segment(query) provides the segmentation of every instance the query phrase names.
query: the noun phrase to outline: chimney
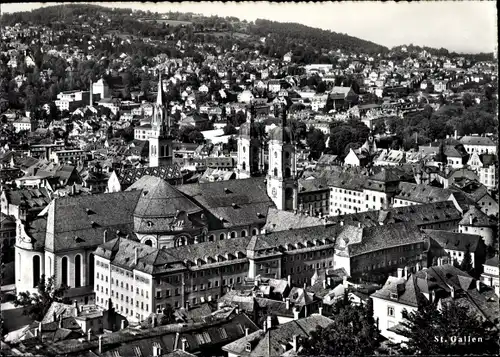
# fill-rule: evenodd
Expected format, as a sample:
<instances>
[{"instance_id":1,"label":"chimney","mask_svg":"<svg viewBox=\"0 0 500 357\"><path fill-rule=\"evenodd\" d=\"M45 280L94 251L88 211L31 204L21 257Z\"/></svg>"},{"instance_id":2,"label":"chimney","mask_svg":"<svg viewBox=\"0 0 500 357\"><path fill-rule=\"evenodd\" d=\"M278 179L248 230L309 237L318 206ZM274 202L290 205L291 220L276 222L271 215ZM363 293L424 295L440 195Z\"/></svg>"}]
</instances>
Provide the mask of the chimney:
<instances>
[{"instance_id":1,"label":"chimney","mask_svg":"<svg viewBox=\"0 0 500 357\"><path fill-rule=\"evenodd\" d=\"M125 320L121 320L120 330L121 328L121 330L125 329Z\"/></svg>"},{"instance_id":2,"label":"chimney","mask_svg":"<svg viewBox=\"0 0 500 357\"><path fill-rule=\"evenodd\" d=\"M342 285L346 288L348 287L347 276L343 276L343 280Z\"/></svg>"},{"instance_id":3,"label":"chimney","mask_svg":"<svg viewBox=\"0 0 500 357\"><path fill-rule=\"evenodd\" d=\"M432 290L430 296L430 302L433 303L436 301L436 295L435 290Z\"/></svg>"},{"instance_id":4,"label":"chimney","mask_svg":"<svg viewBox=\"0 0 500 357\"><path fill-rule=\"evenodd\" d=\"M299 318L300 310L297 308L295 308L293 312L294 314L294 320L298 320Z\"/></svg>"},{"instance_id":5,"label":"chimney","mask_svg":"<svg viewBox=\"0 0 500 357\"><path fill-rule=\"evenodd\" d=\"M469 223L472 227L473 221L473 216L471 215L469 215Z\"/></svg>"},{"instance_id":6,"label":"chimney","mask_svg":"<svg viewBox=\"0 0 500 357\"><path fill-rule=\"evenodd\" d=\"M450 289L450 294L453 300L455 297L455 289L454 287L450 287L451 291Z\"/></svg>"},{"instance_id":7,"label":"chimney","mask_svg":"<svg viewBox=\"0 0 500 357\"><path fill-rule=\"evenodd\" d=\"M89 341L91 340L92 330L93 329L88 329L87 334L87 340Z\"/></svg>"},{"instance_id":8,"label":"chimney","mask_svg":"<svg viewBox=\"0 0 500 357\"><path fill-rule=\"evenodd\" d=\"M397 277L399 278L403 278L403 268L398 268L397 271Z\"/></svg>"},{"instance_id":9,"label":"chimney","mask_svg":"<svg viewBox=\"0 0 500 357\"><path fill-rule=\"evenodd\" d=\"M305 282L304 281L303 289L305 290L307 287L307 283Z\"/></svg>"},{"instance_id":10,"label":"chimney","mask_svg":"<svg viewBox=\"0 0 500 357\"><path fill-rule=\"evenodd\" d=\"M457 139L458 137L458 133L456 129L454 132L454 138Z\"/></svg>"},{"instance_id":11,"label":"chimney","mask_svg":"<svg viewBox=\"0 0 500 357\"><path fill-rule=\"evenodd\" d=\"M273 327L272 322L272 317L273 316L269 315L267 317L267 328L270 329Z\"/></svg>"},{"instance_id":12,"label":"chimney","mask_svg":"<svg viewBox=\"0 0 500 357\"><path fill-rule=\"evenodd\" d=\"M340 226L344 226L344 221L342 220L340 220Z\"/></svg>"},{"instance_id":13,"label":"chimney","mask_svg":"<svg viewBox=\"0 0 500 357\"><path fill-rule=\"evenodd\" d=\"M71 195L75 195L76 193L76 184L73 184L71 188Z\"/></svg>"},{"instance_id":14,"label":"chimney","mask_svg":"<svg viewBox=\"0 0 500 357\"><path fill-rule=\"evenodd\" d=\"M333 278L329 277L328 276L327 281L328 286L332 286L332 279Z\"/></svg>"},{"instance_id":15,"label":"chimney","mask_svg":"<svg viewBox=\"0 0 500 357\"><path fill-rule=\"evenodd\" d=\"M63 320L62 315L59 316L58 327L61 328L62 328L62 324Z\"/></svg>"},{"instance_id":16,"label":"chimney","mask_svg":"<svg viewBox=\"0 0 500 357\"><path fill-rule=\"evenodd\" d=\"M404 275L405 279L408 279L409 275L409 269L406 265L404 268Z\"/></svg>"},{"instance_id":17,"label":"chimney","mask_svg":"<svg viewBox=\"0 0 500 357\"><path fill-rule=\"evenodd\" d=\"M323 289L327 289L327 281L325 278L323 281Z\"/></svg>"},{"instance_id":18,"label":"chimney","mask_svg":"<svg viewBox=\"0 0 500 357\"><path fill-rule=\"evenodd\" d=\"M151 320L151 325L153 328L156 327L156 314L154 314L151 316L152 322ZM125 322L123 321L122 321L123 323Z\"/></svg>"},{"instance_id":19,"label":"chimney","mask_svg":"<svg viewBox=\"0 0 500 357\"><path fill-rule=\"evenodd\" d=\"M293 335L292 338L292 345L293 351L297 352L298 350L298 335Z\"/></svg>"},{"instance_id":20,"label":"chimney","mask_svg":"<svg viewBox=\"0 0 500 357\"><path fill-rule=\"evenodd\" d=\"M41 336L42 334L42 322L39 322L38 328L37 330L39 335Z\"/></svg>"},{"instance_id":21,"label":"chimney","mask_svg":"<svg viewBox=\"0 0 500 357\"><path fill-rule=\"evenodd\" d=\"M289 275L288 274L287 279L288 286L291 286L291 275Z\"/></svg>"},{"instance_id":22,"label":"chimney","mask_svg":"<svg viewBox=\"0 0 500 357\"><path fill-rule=\"evenodd\" d=\"M136 247L135 248L134 264L137 265L138 263L138 249L140 248Z\"/></svg>"},{"instance_id":23,"label":"chimney","mask_svg":"<svg viewBox=\"0 0 500 357\"><path fill-rule=\"evenodd\" d=\"M56 312L53 312L53 322L56 322L57 320L57 316Z\"/></svg>"},{"instance_id":24,"label":"chimney","mask_svg":"<svg viewBox=\"0 0 500 357\"><path fill-rule=\"evenodd\" d=\"M319 315L323 315L323 308L324 307L320 306L318 308L318 313Z\"/></svg>"},{"instance_id":25,"label":"chimney","mask_svg":"<svg viewBox=\"0 0 500 357\"><path fill-rule=\"evenodd\" d=\"M78 302L79 301L75 300L73 302L73 307L78 310Z\"/></svg>"},{"instance_id":26,"label":"chimney","mask_svg":"<svg viewBox=\"0 0 500 357\"><path fill-rule=\"evenodd\" d=\"M99 336L98 339L98 347L99 353L102 353L102 336Z\"/></svg>"},{"instance_id":27,"label":"chimney","mask_svg":"<svg viewBox=\"0 0 500 357\"><path fill-rule=\"evenodd\" d=\"M34 334L35 332L35 337L38 337L39 335L39 330L37 329L35 329Z\"/></svg>"},{"instance_id":28,"label":"chimney","mask_svg":"<svg viewBox=\"0 0 500 357\"><path fill-rule=\"evenodd\" d=\"M286 309L289 310L290 310L290 300L291 299L287 298L285 300L286 305Z\"/></svg>"},{"instance_id":29,"label":"chimney","mask_svg":"<svg viewBox=\"0 0 500 357\"><path fill-rule=\"evenodd\" d=\"M183 337L181 340L181 347L182 351L186 352L187 348L187 339Z\"/></svg>"},{"instance_id":30,"label":"chimney","mask_svg":"<svg viewBox=\"0 0 500 357\"><path fill-rule=\"evenodd\" d=\"M240 314L240 309L238 304L235 308L235 314L238 315Z\"/></svg>"},{"instance_id":31,"label":"chimney","mask_svg":"<svg viewBox=\"0 0 500 357\"><path fill-rule=\"evenodd\" d=\"M103 242L106 243L107 241L108 235L108 231L106 230L104 230L103 235Z\"/></svg>"},{"instance_id":32,"label":"chimney","mask_svg":"<svg viewBox=\"0 0 500 357\"><path fill-rule=\"evenodd\" d=\"M265 334L268 330L268 327L267 320L263 322L263 330Z\"/></svg>"},{"instance_id":33,"label":"chimney","mask_svg":"<svg viewBox=\"0 0 500 357\"><path fill-rule=\"evenodd\" d=\"M476 280L476 288L478 292L481 292L481 285L480 287L481 283L480 280Z\"/></svg>"}]
</instances>

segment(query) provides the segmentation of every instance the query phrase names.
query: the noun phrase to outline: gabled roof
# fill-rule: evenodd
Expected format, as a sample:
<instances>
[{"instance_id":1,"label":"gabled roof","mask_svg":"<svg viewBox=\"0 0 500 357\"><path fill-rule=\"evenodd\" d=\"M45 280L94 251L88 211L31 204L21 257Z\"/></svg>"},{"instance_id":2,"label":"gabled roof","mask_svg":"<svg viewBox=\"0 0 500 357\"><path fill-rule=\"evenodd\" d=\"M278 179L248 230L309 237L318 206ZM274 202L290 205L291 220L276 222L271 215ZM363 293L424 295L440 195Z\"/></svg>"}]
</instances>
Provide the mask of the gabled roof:
<instances>
[{"instance_id":1,"label":"gabled roof","mask_svg":"<svg viewBox=\"0 0 500 357\"><path fill-rule=\"evenodd\" d=\"M281 356L285 351L282 346L287 346L288 349L291 349L291 343L294 335L304 340L311 336L311 332L315 331L318 326L325 327L334 321L322 315L314 314L311 316L301 319L288 322L269 329L265 332L261 330L255 332L236 341L224 346L222 350L238 355L247 355L267 357ZM251 347L251 352L246 352L246 347L249 343Z\"/></svg>"},{"instance_id":2,"label":"gabled roof","mask_svg":"<svg viewBox=\"0 0 500 357\"><path fill-rule=\"evenodd\" d=\"M497 222L494 222L494 220L488 216L475 206L470 206L469 210L465 213L462 219L459 223L459 225L467 226L482 227L492 227L497 225Z\"/></svg>"},{"instance_id":3,"label":"gabled roof","mask_svg":"<svg viewBox=\"0 0 500 357\"><path fill-rule=\"evenodd\" d=\"M472 253L476 252L476 251L482 242L482 237L479 235L468 234L453 232L437 230L426 229L423 231L443 248L449 250L463 251L464 252L468 250Z\"/></svg>"},{"instance_id":4,"label":"gabled roof","mask_svg":"<svg viewBox=\"0 0 500 357\"><path fill-rule=\"evenodd\" d=\"M460 142L464 145L485 146L491 146L495 147L497 146L489 137L477 136L463 136L460 140Z\"/></svg>"}]
</instances>

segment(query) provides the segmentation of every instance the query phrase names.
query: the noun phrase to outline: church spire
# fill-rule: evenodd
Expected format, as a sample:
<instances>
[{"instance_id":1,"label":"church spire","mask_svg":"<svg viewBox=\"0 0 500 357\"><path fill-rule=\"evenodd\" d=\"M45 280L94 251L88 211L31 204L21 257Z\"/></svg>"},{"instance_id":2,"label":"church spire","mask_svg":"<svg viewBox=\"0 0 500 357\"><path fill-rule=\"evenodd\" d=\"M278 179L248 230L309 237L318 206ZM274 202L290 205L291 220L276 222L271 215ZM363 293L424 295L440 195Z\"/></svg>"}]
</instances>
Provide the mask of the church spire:
<instances>
[{"instance_id":1,"label":"church spire","mask_svg":"<svg viewBox=\"0 0 500 357\"><path fill-rule=\"evenodd\" d=\"M161 71L159 71L159 77L158 86L157 99L156 104L159 106L163 106L163 87L161 75Z\"/></svg>"}]
</instances>

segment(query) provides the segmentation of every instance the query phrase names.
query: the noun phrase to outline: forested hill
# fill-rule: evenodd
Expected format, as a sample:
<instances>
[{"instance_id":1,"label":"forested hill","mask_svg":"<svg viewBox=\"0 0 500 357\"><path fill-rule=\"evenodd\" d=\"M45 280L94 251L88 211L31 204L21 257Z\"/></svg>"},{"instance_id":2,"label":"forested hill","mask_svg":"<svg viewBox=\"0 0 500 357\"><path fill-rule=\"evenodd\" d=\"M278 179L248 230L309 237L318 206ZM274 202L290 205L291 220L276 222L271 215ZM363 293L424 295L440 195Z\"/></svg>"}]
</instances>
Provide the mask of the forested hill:
<instances>
[{"instance_id":1,"label":"forested hill","mask_svg":"<svg viewBox=\"0 0 500 357\"><path fill-rule=\"evenodd\" d=\"M248 27L249 32L263 37L269 35L272 41L275 43L277 50L281 52L291 50L294 55L302 55L302 51L311 52L325 50L335 50L339 49L345 52L376 54L388 51L388 48L371 42L347 35L311 27L295 23L284 23L258 19L255 24Z\"/></svg>"}]
</instances>

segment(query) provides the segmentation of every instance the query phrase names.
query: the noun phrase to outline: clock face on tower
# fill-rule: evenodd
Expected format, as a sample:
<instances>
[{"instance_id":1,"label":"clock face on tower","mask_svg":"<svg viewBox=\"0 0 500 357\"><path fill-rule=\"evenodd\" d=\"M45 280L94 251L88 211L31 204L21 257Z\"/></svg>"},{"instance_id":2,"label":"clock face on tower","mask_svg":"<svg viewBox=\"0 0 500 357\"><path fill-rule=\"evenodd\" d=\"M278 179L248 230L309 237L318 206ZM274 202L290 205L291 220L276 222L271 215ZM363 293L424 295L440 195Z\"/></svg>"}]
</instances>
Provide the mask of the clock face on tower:
<instances>
[{"instance_id":1,"label":"clock face on tower","mask_svg":"<svg viewBox=\"0 0 500 357\"><path fill-rule=\"evenodd\" d=\"M273 197L276 197L277 196L277 192L276 188L272 188L272 193Z\"/></svg>"}]
</instances>

